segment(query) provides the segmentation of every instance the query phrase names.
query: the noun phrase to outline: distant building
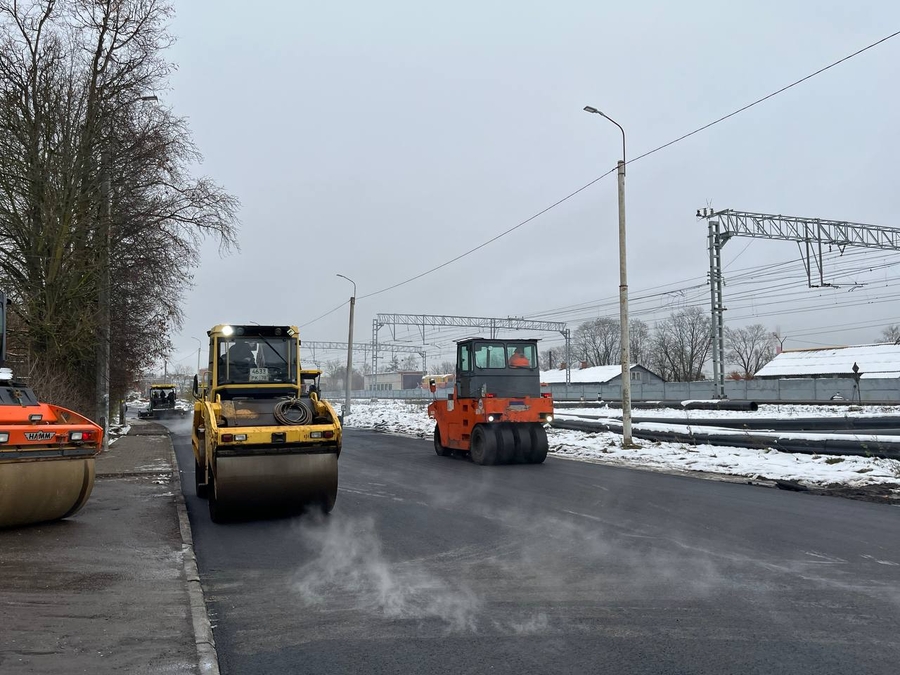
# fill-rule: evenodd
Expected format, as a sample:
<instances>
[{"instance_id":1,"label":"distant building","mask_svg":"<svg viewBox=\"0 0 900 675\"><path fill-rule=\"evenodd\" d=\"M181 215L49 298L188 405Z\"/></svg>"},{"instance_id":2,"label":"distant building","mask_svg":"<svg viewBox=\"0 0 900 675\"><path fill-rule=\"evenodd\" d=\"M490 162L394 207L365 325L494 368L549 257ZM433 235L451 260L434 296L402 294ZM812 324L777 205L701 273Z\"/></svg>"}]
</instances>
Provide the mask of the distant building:
<instances>
[{"instance_id":1,"label":"distant building","mask_svg":"<svg viewBox=\"0 0 900 675\"><path fill-rule=\"evenodd\" d=\"M369 390L390 391L404 389L413 389L420 388L423 375L426 374L422 371L398 371L396 372L386 372L382 373L365 375L365 388Z\"/></svg>"},{"instance_id":2,"label":"distant building","mask_svg":"<svg viewBox=\"0 0 900 675\"><path fill-rule=\"evenodd\" d=\"M754 377L766 379L805 378L841 378L854 377L853 365L857 365L860 378L900 378L900 345L884 344L790 350L783 351L756 373Z\"/></svg>"},{"instance_id":3,"label":"distant building","mask_svg":"<svg viewBox=\"0 0 900 675\"><path fill-rule=\"evenodd\" d=\"M571 384L587 384L594 385L607 384L621 384L621 365L588 366L582 363L583 367L571 369ZM630 366L631 382L648 384L665 382L662 378L641 365L634 364ZM567 381L565 368L547 371L541 371L541 382L548 384L563 384Z\"/></svg>"}]
</instances>

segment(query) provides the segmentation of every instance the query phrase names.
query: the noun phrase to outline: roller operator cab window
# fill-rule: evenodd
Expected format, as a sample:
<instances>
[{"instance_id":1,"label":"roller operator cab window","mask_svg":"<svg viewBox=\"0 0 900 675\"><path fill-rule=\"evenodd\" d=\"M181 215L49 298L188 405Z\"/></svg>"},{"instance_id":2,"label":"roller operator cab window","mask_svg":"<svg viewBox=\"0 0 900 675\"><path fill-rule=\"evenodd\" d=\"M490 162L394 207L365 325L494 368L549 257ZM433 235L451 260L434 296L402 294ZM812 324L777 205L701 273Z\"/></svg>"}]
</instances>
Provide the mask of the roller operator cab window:
<instances>
[{"instance_id":1,"label":"roller operator cab window","mask_svg":"<svg viewBox=\"0 0 900 675\"><path fill-rule=\"evenodd\" d=\"M218 340L218 364L217 385L240 383L296 383L297 359L295 341L291 338L281 338L273 337L261 338L249 336Z\"/></svg>"},{"instance_id":2,"label":"roller operator cab window","mask_svg":"<svg viewBox=\"0 0 900 675\"><path fill-rule=\"evenodd\" d=\"M472 365L471 346L467 345L460 345L458 359L459 366L459 370L463 372L472 372Z\"/></svg>"},{"instance_id":3,"label":"roller operator cab window","mask_svg":"<svg viewBox=\"0 0 900 675\"><path fill-rule=\"evenodd\" d=\"M506 368L506 362L505 345L502 343L480 343L475 346L474 353L474 357L475 367L479 369L502 369Z\"/></svg>"},{"instance_id":4,"label":"roller operator cab window","mask_svg":"<svg viewBox=\"0 0 900 675\"><path fill-rule=\"evenodd\" d=\"M535 351L534 345L521 345L509 344L506 346L507 354L507 359L509 367L514 368L534 368L536 364Z\"/></svg>"}]
</instances>

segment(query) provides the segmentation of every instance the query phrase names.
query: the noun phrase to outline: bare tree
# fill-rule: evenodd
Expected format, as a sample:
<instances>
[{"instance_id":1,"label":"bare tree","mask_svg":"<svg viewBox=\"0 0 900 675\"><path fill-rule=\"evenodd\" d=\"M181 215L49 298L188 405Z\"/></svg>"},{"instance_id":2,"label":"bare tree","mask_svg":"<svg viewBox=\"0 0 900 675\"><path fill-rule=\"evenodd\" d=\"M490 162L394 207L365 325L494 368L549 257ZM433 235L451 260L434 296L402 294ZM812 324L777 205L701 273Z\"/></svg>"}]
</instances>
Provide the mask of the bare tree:
<instances>
[{"instance_id":1,"label":"bare tree","mask_svg":"<svg viewBox=\"0 0 900 675\"><path fill-rule=\"evenodd\" d=\"M429 374L434 375L452 374L456 372L456 364L451 361L444 361L438 364L433 364L429 369Z\"/></svg>"},{"instance_id":2,"label":"bare tree","mask_svg":"<svg viewBox=\"0 0 900 675\"><path fill-rule=\"evenodd\" d=\"M672 381L693 381L704 379L703 368L707 358L711 343L710 320L700 307L688 307L672 314L657 325L654 336L651 366L662 378Z\"/></svg>"},{"instance_id":3,"label":"bare tree","mask_svg":"<svg viewBox=\"0 0 900 675\"><path fill-rule=\"evenodd\" d=\"M895 345L900 344L900 325L894 324L890 324L882 330L878 343L887 343Z\"/></svg>"},{"instance_id":4,"label":"bare tree","mask_svg":"<svg viewBox=\"0 0 900 675\"><path fill-rule=\"evenodd\" d=\"M615 364L620 362L620 330L618 321L607 317L602 317L597 319L582 323L575 331L573 335L573 346L575 359L586 362L590 366Z\"/></svg>"},{"instance_id":5,"label":"bare tree","mask_svg":"<svg viewBox=\"0 0 900 675\"><path fill-rule=\"evenodd\" d=\"M326 363L323 373L329 388L336 390L344 389L346 386L347 373L346 364L338 360L331 360ZM351 389L360 390L365 388L365 383L364 376L361 372L354 368L351 372Z\"/></svg>"},{"instance_id":6,"label":"bare tree","mask_svg":"<svg viewBox=\"0 0 900 675\"><path fill-rule=\"evenodd\" d=\"M200 157L184 121L162 107L142 105L141 99L166 88L171 66L161 55L171 42L167 24L173 12L169 0L30 0L0 0L0 282L9 292L24 329L21 348L32 361L59 378L67 378L80 393L63 402L83 408L92 397L94 365L98 338L100 285L106 268L111 275L111 401L121 396L129 382L170 349L169 335L181 325L181 295L196 265L202 236L213 235L224 250L235 244L237 201L206 178L194 179L191 173Z\"/></svg>"},{"instance_id":7,"label":"bare tree","mask_svg":"<svg viewBox=\"0 0 900 675\"><path fill-rule=\"evenodd\" d=\"M167 379L176 385L179 391L179 395L183 396L191 391L194 369L192 366L184 364L173 364L169 369Z\"/></svg>"},{"instance_id":8,"label":"bare tree","mask_svg":"<svg viewBox=\"0 0 900 675\"><path fill-rule=\"evenodd\" d=\"M647 365L650 361L652 349L652 337L649 325L640 319L631 319L629 322L629 339L630 359L633 364Z\"/></svg>"},{"instance_id":9,"label":"bare tree","mask_svg":"<svg viewBox=\"0 0 900 675\"><path fill-rule=\"evenodd\" d=\"M399 357L395 353L385 367L383 365L383 372L397 372L401 369L401 365Z\"/></svg>"},{"instance_id":10,"label":"bare tree","mask_svg":"<svg viewBox=\"0 0 900 675\"><path fill-rule=\"evenodd\" d=\"M564 360L564 350L557 348L550 348L539 353L539 365L541 370L548 371L560 367Z\"/></svg>"},{"instance_id":11,"label":"bare tree","mask_svg":"<svg viewBox=\"0 0 900 675\"><path fill-rule=\"evenodd\" d=\"M740 328L725 327L724 332L726 350L725 357L732 363L738 365L745 379L750 379L767 363L775 357L775 339L772 332L761 324L753 324L753 325Z\"/></svg>"},{"instance_id":12,"label":"bare tree","mask_svg":"<svg viewBox=\"0 0 900 675\"><path fill-rule=\"evenodd\" d=\"M323 374L328 377L333 379L338 378L343 378L346 368L345 363L339 359L331 359L326 361L322 369Z\"/></svg>"},{"instance_id":13,"label":"bare tree","mask_svg":"<svg viewBox=\"0 0 900 675\"><path fill-rule=\"evenodd\" d=\"M414 354L410 354L404 357L400 363L400 370L409 371L414 371L419 370L419 357Z\"/></svg>"}]
</instances>

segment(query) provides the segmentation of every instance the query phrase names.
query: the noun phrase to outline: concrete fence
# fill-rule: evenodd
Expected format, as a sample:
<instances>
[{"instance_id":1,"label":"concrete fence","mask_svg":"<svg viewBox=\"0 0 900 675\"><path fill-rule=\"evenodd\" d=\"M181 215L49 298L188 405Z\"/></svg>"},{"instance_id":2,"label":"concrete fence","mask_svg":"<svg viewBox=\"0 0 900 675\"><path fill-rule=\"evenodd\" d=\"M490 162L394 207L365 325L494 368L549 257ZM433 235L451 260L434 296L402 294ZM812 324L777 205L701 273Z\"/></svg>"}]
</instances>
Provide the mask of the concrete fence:
<instances>
[{"instance_id":1,"label":"concrete fence","mask_svg":"<svg viewBox=\"0 0 900 675\"><path fill-rule=\"evenodd\" d=\"M836 399L866 402L900 402L900 378L887 379L865 378L860 380L858 391L856 381L852 378L810 378L806 379L750 380L726 380L725 385L726 398L762 402L825 401ZM671 382L650 384L636 383L632 384L632 399L636 401L645 400L673 400L710 399L714 397L714 384L709 381L693 382ZM619 385L554 385L549 386L556 400L596 400L600 398L607 400L621 400L621 389Z\"/></svg>"},{"instance_id":2,"label":"concrete fence","mask_svg":"<svg viewBox=\"0 0 900 675\"><path fill-rule=\"evenodd\" d=\"M828 401L836 398L848 401L900 403L900 378L861 378L857 392L857 382L852 378L810 378L806 379L785 379L726 380L725 385L726 396L731 399L771 402ZM714 384L710 381L672 382L648 384L635 382L632 386L632 397L633 401L708 399L714 398ZM549 388L555 400L566 401L595 401L599 398L612 401L621 400L621 387L616 385L551 384ZM353 398L402 399L432 399L431 393L422 389L384 391L366 390L352 392ZM325 394L331 401L343 396L343 391L326 391ZM437 398L446 398L447 390L438 390Z\"/></svg>"}]
</instances>

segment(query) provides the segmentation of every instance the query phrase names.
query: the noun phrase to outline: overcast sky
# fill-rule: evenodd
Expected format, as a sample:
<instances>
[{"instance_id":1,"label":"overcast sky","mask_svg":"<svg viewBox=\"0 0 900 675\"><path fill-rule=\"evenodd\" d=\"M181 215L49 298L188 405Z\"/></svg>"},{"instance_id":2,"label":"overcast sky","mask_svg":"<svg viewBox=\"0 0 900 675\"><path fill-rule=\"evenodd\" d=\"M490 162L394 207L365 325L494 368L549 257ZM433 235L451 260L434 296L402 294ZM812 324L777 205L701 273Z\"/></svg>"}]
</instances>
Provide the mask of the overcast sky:
<instances>
[{"instance_id":1,"label":"overcast sky","mask_svg":"<svg viewBox=\"0 0 900 675\"><path fill-rule=\"evenodd\" d=\"M211 242L186 300L186 322L170 362L193 365L199 338L216 323L306 324L347 300L353 287L335 274L351 276L358 286L356 341L370 341L375 314L391 312L541 318L577 323L595 316L617 316L618 261L615 175L609 176L515 232L428 276L390 291L362 298L458 256L540 211L614 167L622 149L618 128L581 110L586 104L600 108L627 129L629 157L635 157L734 110L900 29L900 2L764 1L750 3L641 1L478 2L318 2L275 0L257 5L235 0L176 1L171 58L179 67L162 101L187 118L206 161L198 168L241 199L240 252L221 258ZM900 227L897 120L900 43L899 36L723 123L629 166L627 187L629 284L632 298L672 291L634 304L632 314L651 323L689 302L708 305L706 223L694 217L700 206L824 218ZM828 263L841 288L808 291L796 243L737 238L725 246L727 326L759 322L783 332L786 348L874 341L883 326L900 319L900 256L871 250ZM346 340L347 306L302 328L303 340ZM472 330L426 334L426 343L446 345ZM414 329L399 328L396 338L421 343ZM316 358L346 358L333 352Z\"/></svg>"}]
</instances>

